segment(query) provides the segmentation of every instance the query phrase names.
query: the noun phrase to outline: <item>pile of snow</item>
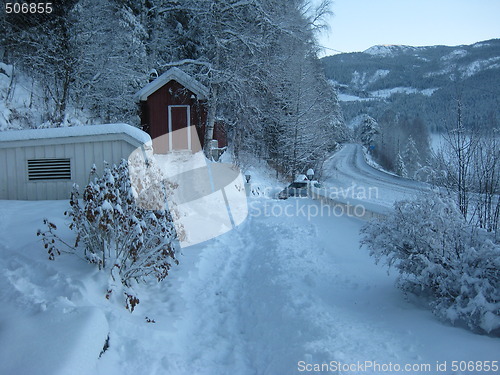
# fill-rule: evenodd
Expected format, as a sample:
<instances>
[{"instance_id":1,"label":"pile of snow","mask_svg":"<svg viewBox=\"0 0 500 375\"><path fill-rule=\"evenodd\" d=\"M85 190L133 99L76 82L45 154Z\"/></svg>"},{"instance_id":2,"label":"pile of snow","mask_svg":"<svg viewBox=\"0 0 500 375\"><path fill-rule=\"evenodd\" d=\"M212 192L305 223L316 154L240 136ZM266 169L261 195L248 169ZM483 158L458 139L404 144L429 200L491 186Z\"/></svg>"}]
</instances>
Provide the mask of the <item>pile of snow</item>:
<instances>
[{"instance_id":1,"label":"pile of snow","mask_svg":"<svg viewBox=\"0 0 500 375\"><path fill-rule=\"evenodd\" d=\"M96 360L103 349L109 330L108 323L104 314L100 309L93 307L51 309L33 315L27 316L19 312L9 319L3 319L3 328L0 333L0 345L2 349L0 353L0 366L3 373L10 374L20 373L25 374L49 374L56 375L77 374L86 375L95 370Z\"/></svg>"},{"instance_id":2,"label":"pile of snow","mask_svg":"<svg viewBox=\"0 0 500 375\"><path fill-rule=\"evenodd\" d=\"M109 331L108 321L103 310L88 300L95 298L87 292L94 287L91 270L88 265L78 259L65 259L60 263L50 262L36 234L37 229L41 224L41 217L51 217L63 231L65 227L62 213L67 209L68 202L56 201L38 202L0 201L0 291L0 370L1 374L88 374L94 372L100 354L104 347Z\"/></svg>"}]
</instances>

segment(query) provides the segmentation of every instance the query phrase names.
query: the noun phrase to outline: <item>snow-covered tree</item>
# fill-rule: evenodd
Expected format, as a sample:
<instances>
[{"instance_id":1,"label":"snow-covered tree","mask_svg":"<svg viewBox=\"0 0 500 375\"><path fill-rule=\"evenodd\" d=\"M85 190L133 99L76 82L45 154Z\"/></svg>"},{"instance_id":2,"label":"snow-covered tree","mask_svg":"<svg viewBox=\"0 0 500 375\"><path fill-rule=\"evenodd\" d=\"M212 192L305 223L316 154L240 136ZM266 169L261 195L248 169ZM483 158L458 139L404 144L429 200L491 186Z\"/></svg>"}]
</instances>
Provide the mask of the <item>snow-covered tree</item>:
<instances>
[{"instance_id":1,"label":"snow-covered tree","mask_svg":"<svg viewBox=\"0 0 500 375\"><path fill-rule=\"evenodd\" d=\"M406 178L408 177L408 175L404 161L400 153L399 152L397 157L396 164L396 173L400 176Z\"/></svg>"},{"instance_id":2,"label":"snow-covered tree","mask_svg":"<svg viewBox=\"0 0 500 375\"><path fill-rule=\"evenodd\" d=\"M329 1L325 0L314 8L308 1L254 0L250 1L230 0L65 0L57 4L57 17L24 21L17 28L0 18L2 30L8 31L2 39L5 55L11 56L17 63L29 66L36 80L42 82L47 95L45 112L51 125L65 124L70 109L89 122L108 122L123 121L138 124L137 107L132 98L135 92L148 82L148 74L153 68L160 73L177 65L210 88L206 133L206 142L213 137L213 128L216 121L224 121L231 148L237 160L240 151L250 152L279 166L284 173L291 174L316 163L343 137L341 115L335 90L327 83L317 57L316 36L328 11ZM23 36L27 31L29 38Z\"/></svg>"},{"instance_id":3,"label":"snow-covered tree","mask_svg":"<svg viewBox=\"0 0 500 375\"><path fill-rule=\"evenodd\" d=\"M260 79L256 98L261 105L258 114L263 127L261 134L267 160L280 172L287 176L292 176L296 173L305 171L309 166L315 166L325 154L335 146L336 142L342 138L342 130L343 125L336 93L333 88L326 80L318 63L313 45L313 32L310 25L312 21L304 17L294 3L286 7L274 7L280 11L274 10L277 24L281 25L270 30L265 36L265 58L259 66Z\"/></svg>"},{"instance_id":4,"label":"snow-covered tree","mask_svg":"<svg viewBox=\"0 0 500 375\"><path fill-rule=\"evenodd\" d=\"M339 131L341 120L336 113L337 106L336 95L331 86L326 83L315 69L313 59L304 61L301 57L293 56L292 52L283 51L283 59L282 63L289 74L272 81L282 89L269 92L269 103L273 104L270 108L265 121L264 134L269 158L279 171L288 176L292 176L296 173L303 172L310 166L314 166L321 156L335 147L336 140L340 138Z\"/></svg>"},{"instance_id":5,"label":"snow-covered tree","mask_svg":"<svg viewBox=\"0 0 500 375\"><path fill-rule=\"evenodd\" d=\"M400 152L399 147L401 143L402 135L402 130L399 124L400 120L400 116L396 113L392 111L387 111L378 119L379 129L380 132L376 144L375 149L373 152L375 159L379 164L388 170L395 170L395 166L397 154Z\"/></svg>"},{"instance_id":6,"label":"snow-covered tree","mask_svg":"<svg viewBox=\"0 0 500 375\"><path fill-rule=\"evenodd\" d=\"M408 134L412 137L415 143L416 148L418 151L420 159L420 162L423 166L431 155L430 144L430 137L428 128L421 118L418 116L408 123L409 127L407 130Z\"/></svg>"},{"instance_id":7,"label":"snow-covered tree","mask_svg":"<svg viewBox=\"0 0 500 375\"><path fill-rule=\"evenodd\" d=\"M209 109L207 122L206 141L212 137L213 126L217 118L225 122L235 156L243 149L263 155L267 134L277 142L287 139L285 132L293 138L292 146L283 148L298 156L294 160L311 158L312 149L306 152L299 150L303 144L310 142L299 138L314 137L324 143L332 144L336 135L320 136L314 131L321 127L333 129L332 121L325 116L325 112L336 108L327 102L336 99L331 89L328 93L318 76L322 68L315 62L314 31L326 7L320 8L319 12L306 11L304 1L282 2L267 0L244 2L234 0L200 1L187 0L175 6L172 1L168 6L173 13L170 20L176 25L174 36L189 42L190 48L180 55L170 54L172 61L164 63L163 67L182 66L210 88ZM309 101L301 109L296 107L300 100ZM308 121L310 132L302 131ZM314 108L307 112L308 105ZM283 153L278 150L275 155Z\"/></svg>"},{"instance_id":8,"label":"snow-covered tree","mask_svg":"<svg viewBox=\"0 0 500 375\"><path fill-rule=\"evenodd\" d=\"M457 103L457 112L456 123L448 125L445 137L446 142L445 157L446 163L445 163L447 174L446 187L457 195L458 206L464 217L468 219L469 208L473 182L473 163L480 139L478 132L471 129L466 129L462 116L462 105L459 99Z\"/></svg>"},{"instance_id":9,"label":"snow-covered tree","mask_svg":"<svg viewBox=\"0 0 500 375\"><path fill-rule=\"evenodd\" d=\"M370 150L370 147L374 147L376 143L378 135L380 134L379 126L375 119L367 115L363 115L360 122L355 131L357 136L362 144Z\"/></svg>"},{"instance_id":10,"label":"snow-covered tree","mask_svg":"<svg viewBox=\"0 0 500 375\"><path fill-rule=\"evenodd\" d=\"M137 123L137 106L133 99L133 95L139 88L147 75L145 39L147 35L138 18L128 6L118 4L110 0L80 0L71 13L75 20L72 26L72 51L78 58L74 65L74 69L77 73L73 83L75 104L82 109L90 110L94 118L98 118L102 122L120 122Z\"/></svg>"},{"instance_id":11,"label":"snow-covered tree","mask_svg":"<svg viewBox=\"0 0 500 375\"><path fill-rule=\"evenodd\" d=\"M420 157L419 153L414 140L412 136L409 136L405 149L402 155L409 178L414 178L415 173L421 168Z\"/></svg>"},{"instance_id":12,"label":"snow-covered tree","mask_svg":"<svg viewBox=\"0 0 500 375\"><path fill-rule=\"evenodd\" d=\"M77 58L72 52L71 45L71 33L70 28L74 21L69 12L76 1L70 0L64 0L53 4L53 10L50 15L42 14L8 14L3 21L5 33L2 40L4 53L11 64L18 65L31 76L37 80L38 86L42 88L44 103L43 111L45 115L44 121L46 121L51 125L61 124L65 119L70 99L72 83L75 78L75 72L74 65Z\"/></svg>"},{"instance_id":13,"label":"snow-covered tree","mask_svg":"<svg viewBox=\"0 0 500 375\"><path fill-rule=\"evenodd\" d=\"M407 293L413 293L427 300L436 315L451 322L466 323L471 329L494 334L500 335L500 244L496 243L492 235L484 231L471 227L464 218L453 200L434 194L430 194L413 201L403 201L395 203L394 212L381 220L371 222L362 229L362 244L367 245L376 262L384 261L390 268L395 268L399 274L397 285Z\"/></svg>"},{"instance_id":14,"label":"snow-covered tree","mask_svg":"<svg viewBox=\"0 0 500 375\"><path fill-rule=\"evenodd\" d=\"M375 139L375 149L373 154L377 162L385 168L396 172L398 160L398 153L402 156L406 166L408 177L414 178L415 172L425 165L430 155L429 135L427 128L423 122L419 117L409 118L404 114L398 113L391 111L387 111L378 119L379 127L379 134Z\"/></svg>"}]
</instances>

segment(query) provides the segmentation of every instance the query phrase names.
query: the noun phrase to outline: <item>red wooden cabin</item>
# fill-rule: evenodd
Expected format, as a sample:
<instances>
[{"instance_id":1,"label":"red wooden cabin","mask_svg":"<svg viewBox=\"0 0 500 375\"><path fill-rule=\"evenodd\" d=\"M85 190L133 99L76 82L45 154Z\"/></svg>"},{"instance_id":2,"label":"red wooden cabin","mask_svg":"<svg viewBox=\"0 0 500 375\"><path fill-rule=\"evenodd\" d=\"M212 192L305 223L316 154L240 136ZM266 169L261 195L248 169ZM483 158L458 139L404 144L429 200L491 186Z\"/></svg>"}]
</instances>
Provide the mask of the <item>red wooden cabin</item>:
<instances>
[{"instance_id":1,"label":"red wooden cabin","mask_svg":"<svg viewBox=\"0 0 500 375\"><path fill-rule=\"evenodd\" d=\"M209 93L208 88L180 69L174 67L165 72L138 92L136 97L140 104L142 129L148 133L153 140L153 146L155 153L165 153L177 150L190 150L197 153L203 146L205 129L207 118L207 101ZM214 131L214 139L218 140L219 147L224 147L226 143L226 137L222 126L216 124Z\"/></svg>"}]
</instances>

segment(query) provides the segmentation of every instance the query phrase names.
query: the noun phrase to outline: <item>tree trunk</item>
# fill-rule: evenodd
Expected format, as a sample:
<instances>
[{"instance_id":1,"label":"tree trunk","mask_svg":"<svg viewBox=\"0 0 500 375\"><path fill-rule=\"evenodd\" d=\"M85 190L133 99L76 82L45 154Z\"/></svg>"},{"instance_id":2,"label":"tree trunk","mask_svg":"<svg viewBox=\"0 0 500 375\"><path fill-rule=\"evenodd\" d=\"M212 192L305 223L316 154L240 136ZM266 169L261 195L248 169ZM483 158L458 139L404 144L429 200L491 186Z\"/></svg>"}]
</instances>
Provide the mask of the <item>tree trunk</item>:
<instances>
[{"instance_id":1,"label":"tree trunk","mask_svg":"<svg viewBox=\"0 0 500 375\"><path fill-rule=\"evenodd\" d=\"M217 107L217 100L218 102L217 93L217 88L212 86L212 99L209 104L209 107L207 116L207 120L204 137L204 151L207 158L211 158L211 141L213 137Z\"/></svg>"}]
</instances>

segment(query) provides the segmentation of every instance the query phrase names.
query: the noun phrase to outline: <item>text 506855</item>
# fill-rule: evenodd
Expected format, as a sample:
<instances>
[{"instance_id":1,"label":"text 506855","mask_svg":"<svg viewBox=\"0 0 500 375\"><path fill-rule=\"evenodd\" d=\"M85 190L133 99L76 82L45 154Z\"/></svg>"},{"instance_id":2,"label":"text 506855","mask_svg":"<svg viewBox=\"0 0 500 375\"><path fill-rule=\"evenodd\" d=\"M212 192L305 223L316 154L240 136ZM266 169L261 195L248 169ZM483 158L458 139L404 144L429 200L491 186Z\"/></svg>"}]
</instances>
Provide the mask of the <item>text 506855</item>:
<instances>
[{"instance_id":1,"label":"text 506855","mask_svg":"<svg viewBox=\"0 0 500 375\"><path fill-rule=\"evenodd\" d=\"M6 2L5 5L5 12L8 14L49 14L53 12L53 7L51 2L28 3L22 2Z\"/></svg>"}]
</instances>

